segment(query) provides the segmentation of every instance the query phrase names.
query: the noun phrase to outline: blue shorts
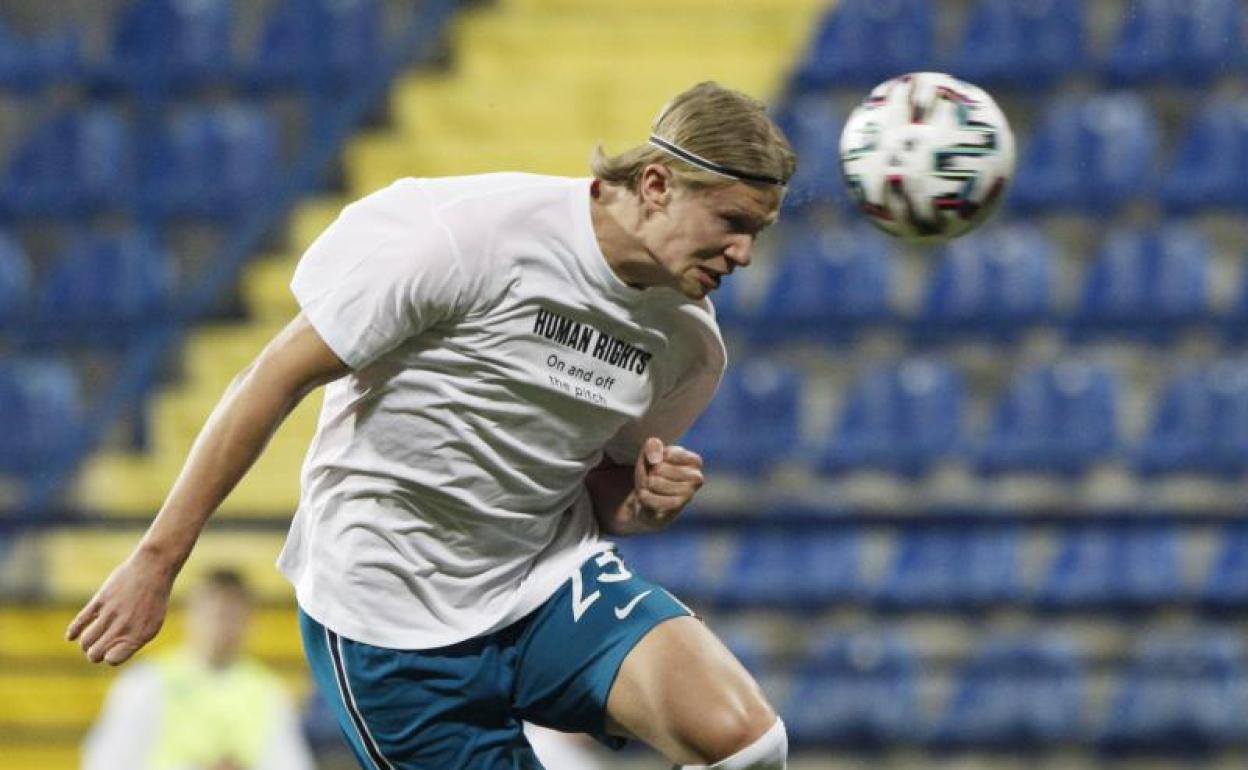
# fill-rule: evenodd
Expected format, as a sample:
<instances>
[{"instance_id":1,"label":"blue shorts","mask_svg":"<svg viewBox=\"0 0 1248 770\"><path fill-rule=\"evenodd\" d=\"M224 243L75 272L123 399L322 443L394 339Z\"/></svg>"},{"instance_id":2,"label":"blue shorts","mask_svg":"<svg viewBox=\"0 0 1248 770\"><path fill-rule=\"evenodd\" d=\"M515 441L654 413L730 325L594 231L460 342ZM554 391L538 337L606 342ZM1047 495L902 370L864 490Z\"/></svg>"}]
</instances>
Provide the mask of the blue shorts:
<instances>
[{"instance_id":1,"label":"blue shorts","mask_svg":"<svg viewBox=\"0 0 1248 770\"><path fill-rule=\"evenodd\" d=\"M606 701L624 657L649 630L666 620L692 613L662 588L630 573L614 549L590 558L568 582L532 614L499 631L442 648L423 650L398 650L372 646L343 638L300 611L300 622L305 652L314 678L363 768L374 770L542 770L522 731L521 719L566 732L588 733L616 749L625 742L605 733Z\"/></svg>"}]
</instances>

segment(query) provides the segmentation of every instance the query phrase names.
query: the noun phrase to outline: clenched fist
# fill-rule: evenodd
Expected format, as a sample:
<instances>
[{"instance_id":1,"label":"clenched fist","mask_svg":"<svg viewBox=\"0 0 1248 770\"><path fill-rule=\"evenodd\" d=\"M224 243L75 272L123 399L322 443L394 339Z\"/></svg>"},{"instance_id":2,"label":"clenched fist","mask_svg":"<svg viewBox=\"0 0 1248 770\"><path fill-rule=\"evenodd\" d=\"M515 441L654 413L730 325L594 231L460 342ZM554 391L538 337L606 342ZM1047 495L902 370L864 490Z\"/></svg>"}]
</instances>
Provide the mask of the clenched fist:
<instances>
[{"instance_id":1,"label":"clenched fist","mask_svg":"<svg viewBox=\"0 0 1248 770\"><path fill-rule=\"evenodd\" d=\"M696 453L677 445L665 446L660 439L652 437L647 439L643 445L634 469L634 496L638 505L637 516L648 524L647 528L660 529L668 525L683 509L703 485L702 458Z\"/></svg>"}]
</instances>

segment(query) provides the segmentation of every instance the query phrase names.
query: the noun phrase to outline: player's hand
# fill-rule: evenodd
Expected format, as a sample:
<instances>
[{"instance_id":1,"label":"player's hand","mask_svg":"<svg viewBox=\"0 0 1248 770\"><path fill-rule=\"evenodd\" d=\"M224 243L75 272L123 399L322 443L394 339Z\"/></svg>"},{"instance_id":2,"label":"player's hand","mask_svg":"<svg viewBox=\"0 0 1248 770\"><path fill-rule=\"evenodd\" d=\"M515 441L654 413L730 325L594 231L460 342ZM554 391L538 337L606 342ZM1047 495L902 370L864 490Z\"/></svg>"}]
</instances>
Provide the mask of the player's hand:
<instances>
[{"instance_id":1,"label":"player's hand","mask_svg":"<svg viewBox=\"0 0 1248 770\"><path fill-rule=\"evenodd\" d=\"M659 438L651 437L644 442L635 467L634 490L639 507L639 514L651 528L659 529L668 525L691 500L704 483L701 456L678 445L665 446Z\"/></svg>"},{"instance_id":2,"label":"player's hand","mask_svg":"<svg viewBox=\"0 0 1248 770\"><path fill-rule=\"evenodd\" d=\"M94 596L84 607L68 627L66 637L68 641L78 641L86 656L93 663L106 662L111 665L120 665L155 636L163 624L175 573L162 561L142 550L136 550L129 558L114 570Z\"/></svg>"}]
</instances>

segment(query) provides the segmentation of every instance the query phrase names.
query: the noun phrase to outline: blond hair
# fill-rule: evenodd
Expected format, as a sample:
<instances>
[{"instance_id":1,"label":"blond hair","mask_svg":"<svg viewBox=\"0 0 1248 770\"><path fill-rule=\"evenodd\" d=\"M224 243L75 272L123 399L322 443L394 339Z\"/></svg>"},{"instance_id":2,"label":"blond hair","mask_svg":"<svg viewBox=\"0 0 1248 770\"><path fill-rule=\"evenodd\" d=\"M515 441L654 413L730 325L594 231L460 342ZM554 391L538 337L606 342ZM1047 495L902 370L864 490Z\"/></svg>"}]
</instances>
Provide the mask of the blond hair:
<instances>
[{"instance_id":1,"label":"blond hair","mask_svg":"<svg viewBox=\"0 0 1248 770\"><path fill-rule=\"evenodd\" d=\"M707 81L698 84L677 95L661 109L652 126L652 135L714 165L759 177L768 177L785 182L791 178L796 168L796 155L784 135L768 116L764 103L741 92ZM653 144L642 144L609 157L600 144L593 151L591 166L594 176L604 182L626 186L636 192L644 167L657 162L671 169L678 183L694 188L725 186L740 180L698 167Z\"/></svg>"}]
</instances>

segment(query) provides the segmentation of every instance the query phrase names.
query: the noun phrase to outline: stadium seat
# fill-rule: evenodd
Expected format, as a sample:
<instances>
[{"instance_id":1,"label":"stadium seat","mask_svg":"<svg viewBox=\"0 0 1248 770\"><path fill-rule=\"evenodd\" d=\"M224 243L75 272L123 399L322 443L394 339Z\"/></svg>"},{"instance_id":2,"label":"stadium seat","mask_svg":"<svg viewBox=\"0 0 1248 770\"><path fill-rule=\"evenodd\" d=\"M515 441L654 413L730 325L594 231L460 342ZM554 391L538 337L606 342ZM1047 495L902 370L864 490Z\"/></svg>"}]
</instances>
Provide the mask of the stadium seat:
<instances>
[{"instance_id":1,"label":"stadium seat","mask_svg":"<svg viewBox=\"0 0 1248 770\"><path fill-rule=\"evenodd\" d=\"M683 443L701 454L710 472L725 470L749 475L766 473L772 466L789 458L798 450L800 441L802 383L798 372L790 367L762 359L752 359L737 364L728 370L711 404L685 436Z\"/></svg>"},{"instance_id":2,"label":"stadium seat","mask_svg":"<svg viewBox=\"0 0 1248 770\"><path fill-rule=\"evenodd\" d=\"M1217 77L1231 74L1243 63L1244 15L1240 0L1136 0L1127 6L1106 59L1104 69L1109 80L1116 85L1134 85L1165 80L1190 85L1203 85Z\"/></svg>"},{"instance_id":3,"label":"stadium seat","mask_svg":"<svg viewBox=\"0 0 1248 770\"><path fill-rule=\"evenodd\" d=\"M78 435L82 423L83 409L81 390L77 375L71 366L63 361L52 359L24 359L0 358L0 423L5 427L0 433L0 473L30 474L46 467L48 463L54 462Z\"/></svg>"},{"instance_id":4,"label":"stadium seat","mask_svg":"<svg viewBox=\"0 0 1248 770\"><path fill-rule=\"evenodd\" d=\"M835 341L865 327L882 323L890 318L892 267L890 256L894 247L885 236L864 223L847 226L820 229L806 223L797 223L789 228L776 270L763 299L758 322L753 324L755 340L762 343L798 339L817 341Z\"/></svg>"},{"instance_id":5,"label":"stadium seat","mask_svg":"<svg viewBox=\"0 0 1248 770\"><path fill-rule=\"evenodd\" d=\"M960 374L947 364L934 360L916 358L879 367L865 373L851 388L837 425L816 452L817 469L822 473L833 474L864 469L888 471L909 476L920 474L942 460L954 457L962 448L963 386Z\"/></svg>"},{"instance_id":6,"label":"stadium seat","mask_svg":"<svg viewBox=\"0 0 1248 770\"><path fill-rule=\"evenodd\" d=\"M1035 227L1016 224L992 228L957 239L943 249L926 285L914 326L914 337L917 341L938 340L950 336L969 336L1007 341L1014 339L1021 329L1053 321L1056 313L1056 250L1051 240Z\"/></svg>"},{"instance_id":7,"label":"stadium seat","mask_svg":"<svg viewBox=\"0 0 1248 770\"><path fill-rule=\"evenodd\" d=\"M790 181L782 206L782 215L786 217L805 214L826 206L846 208L850 205L840 166L839 140L844 118L825 94L809 94L793 97L785 101L777 111L774 118L796 151L800 160L796 173Z\"/></svg>"},{"instance_id":8,"label":"stadium seat","mask_svg":"<svg viewBox=\"0 0 1248 770\"><path fill-rule=\"evenodd\" d=\"M79 73L81 68L80 37L77 29L69 28L53 31L32 39L21 35L0 19L0 87L25 92L35 91L51 83L69 78Z\"/></svg>"},{"instance_id":9,"label":"stadium seat","mask_svg":"<svg viewBox=\"0 0 1248 770\"><path fill-rule=\"evenodd\" d=\"M677 530L658 534L621 538L617 542L620 553L630 570L663 587L682 599L695 602L705 601L711 598L721 582L711 557L705 536L700 533L683 530Z\"/></svg>"},{"instance_id":10,"label":"stadium seat","mask_svg":"<svg viewBox=\"0 0 1248 770\"><path fill-rule=\"evenodd\" d=\"M1111 213L1128 204L1152 199L1155 194L1160 127L1148 102L1141 95L1119 92L1081 98L1063 97L1051 102L1030 136L1023 142L1016 177L1007 197L1008 204L1018 211L1026 213L1061 210L1093 215Z\"/></svg>"},{"instance_id":11,"label":"stadium seat","mask_svg":"<svg viewBox=\"0 0 1248 770\"><path fill-rule=\"evenodd\" d=\"M1211 320L1213 316L1209 291L1209 265L1212 249L1208 239L1196 228L1185 225L1168 225L1157 230L1119 229L1109 234L1086 271L1078 305L1072 319L1072 332L1078 337L1100 334L1126 335L1164 341L1174 333Z\"/></svg>"},{"instance_id":12,"label":"stadium seat","mask_svg":"<svg viewBox=\"0 0 1248 770\"><path fill-rule=\"evenodd\" d=\"M1226 359L1202 368L1179 372L1165 387L1146 435L1132 453L1135 469L1145 476L1182 472L1234 477L1248 470L1248 360Z\"/></svg>"},{"instance_id":13,"label":"stadium seat","mask_svg":"<svg viewBox=\"0 0 1248 770\"><path fill-rule=\"evenodd\" d=\"M275 118L266 108L240 105L187 109L174 115L165 127L152 152L151 161L143 181L143 203L145 210L164 217L223 219L238 217L262 205L280 177L281 157L279 132Z\"/></svg>"},{"instance_id":14,"label":"stadium seat","mask_svg":"<svg viewBox=\"0 0 1248 770\"><path fill-rule=\"evenodd\" d=\"M919 528L898 535L894 554L873 594L874 601L885 606L928 609L969 608L1016 601L1024 594L1020 564L1020 536L1017 528L1010 526L942 526L934 529Z\"/></svg>"},{"instance_id":15,"label":"stadium seat","mask_svg":"<svg viewBox=\"0 0 1248 770\"><path fill-rule=\"evenodd\" d=\"M0 186L0 208L11 216L73 218L86 216L103 211L125 210L132 200L136 176L134 145L131 129L120 113L111 107L91 106L78 110L65 110L56 113L36 126L10 155Z\"/></svg>"},{"instance_id":16,"label":"stadium seat","mask_svg":"<svg viewBox=\"0 0 1248 770\"><path fill-rule=\"evenodd\" d=\"M985 474L1016 472L1064 475L1080 474L1094 463L1114 456L1120 446L1117 423L1118 389L1114 374L1102 365L1072 360L1031 367L1017 374L994 409L987 435L972 446L978 470Z\"/></svg>"},{"instance_id":17,"label":"stadium seat","mask_svg":"<svg viewBox=\"0 0 1248 770\"><path fill-rule=\"evenodd\" d=\"M80 236L69 245L42 286L39 295L39 316L42 321L40 334L65 342L86 343L123 342L137 330L167 321L171 312L175 280L174 266L165 251L147 232L132 230L113 235L88 233Z\"/></svg>"},{"instance_id":18,"label":"stadium seat","mask_svg":"<svg viewBox=\"0 0 1248 770\"><path fill-rule=\"evenodd\" d=\"M113 34L112 57L106 76L143 92L156 93L227 82L234 76L233 28L234 24L233 5L229 0L137 0L119 14Z\"/></svg>"},{"instance_id":19,"label":"stadium seat","mask_svg":"<svg viewBox=\"0 0 1248 770\"><path fill-rule=\"evenodd\" d=\"M1220 535L1211 567L1200 589L1199 601L1216 607L1238 609L1248 606L1248 525L1240 522L1224 527Z\"/></svg>"},{"instance_id":20,"label":"stadium seat","mask_svg":"<svg viewBox=\"0 0 1248 770\"><path fill-rule=\"evenodd\" d=\"M1245 675L1243 643L1234 632L1214 628L1194 629L1186 633L1154 632L1142 637L1134 650L1131 664L1112 697L1110 712L1101 736L1101 742L1108 747L1174 752L1192 752L1242 741L1248 733L1243 715L1248 712L1248 679Z\"/></svg>"},{"instance_id":21,"label":"stadium seat","mask_svg":"<svg viewBox=\"0 0 1248 770\"><path fill-rule=\"evenodd\" d=\"M1166 171L1161 191L1163 201L1168 210L1181 214L1188 214L1211 208L1243 210L1248 208L1248 178L1240 171L1248 165L1248 99L1216 97L1204 104L1185 126L1177 142L1177 149Z\"/></svg>"},{"instance_id":22,"label":"stadium seat","mask_svg":"<svg viewBox=\"0 0 1248 770\"><path fill-rule=\"evenodd\" d=\"M1070 639L1050 633L1028 633L999 636L982 642L969 660L956 674L953 693L935 727L933 741L941 745L1010 747L1078 742L1083 736L1088 702L1084 674L1074 643Z\"/></svg>"},{"instance_id":23,"label":"stadium seat","mask_svg":"<svg viewBox=\"0 0 1248 770\"><path fill-rule=\"evenodd\" d=\"M380 64L378 53L384 49L381 8L378 0L282 0L271 13L263 29L257 52L252 63L249 78L257 86L284 88L306 86L329 92L357 83Z\"/></svg>"},{"instance_id":24,"label":"stadium seat","mask_svg":"<svg viewBox=\"0 0 1248 770\"><path fill-rule=\"evenodd\" d=\"M1036 592L1035 601L1045 607L1073 608L1103 606L1122 606L1141 607L1159 603L1183 601L1190 594L1184 583L1178 530L1168 526L1122 526L1096 525L1070 529L1062 535L1056 552Z\"/></svg>"},{"instance_id":25,"label":"stadium seat","mask_svg":"<svg viewBox=\"0 0 1248 770\"><path fill-rule=\"evenodd\" d=\"M0 231L0 328L24 317L31 298L33 277L30 260L19 241Z\"/></svg>"},{"instance_id":26,"label":"stadium seat","mask_svg":"<svg viewBox=\"0 0 1248 770\"><path fill-rule=\"evenodd\" d=\"M832 603L853 601L861 597L860 536L857 531L839 528L835 531L803 533L764 531L740 533L736 538L726 573L732 578L724 582L717 593L718 601L723 605L762 608L768 607L817 608Z\"/></svg>"},{"instance_id":27,"label":"stadium seat","mask_svg":"<svg viewBox=\"0 0 1248 770\"><path fill-rule=\"evenodd\" d=\"M864 631L856 633L839 633L821 640L801 669L785 703L779 710L784 714L789 735L797 743L836 745L882 746L901 741L913 742L922 738L925 730L920 703L918 662L906 641L895 634Z\"/></svg>"},{"instance_id":28,"label":"stadium seat","mask_svg":"<svg viewBox=\"0 0 1248 770\"><path fill-rule=\"evenodd\" d=\"M1081 0L1052 0L1048 2L1029 0L981 0L971 9L959 43L948 63L948 71L956 76L986 87L1007 86L1031 88L1051 86L1065 76L1078 71L1087 65L1085 8Z\"/></svg>"},{"instance_id":29,"label":"stadium seat","mask_svg":"<svg viewBox=\"0 0 1248 770\"><path fill-rule=\"evenodd\" d=\"M930 69L934 45L935 24L933 6L926 0L842 0L826 12L807 49L798 62L791 80L791 87L800 92L848 86L871 86L902 73Z\"/></svg>"}]
</instances>

